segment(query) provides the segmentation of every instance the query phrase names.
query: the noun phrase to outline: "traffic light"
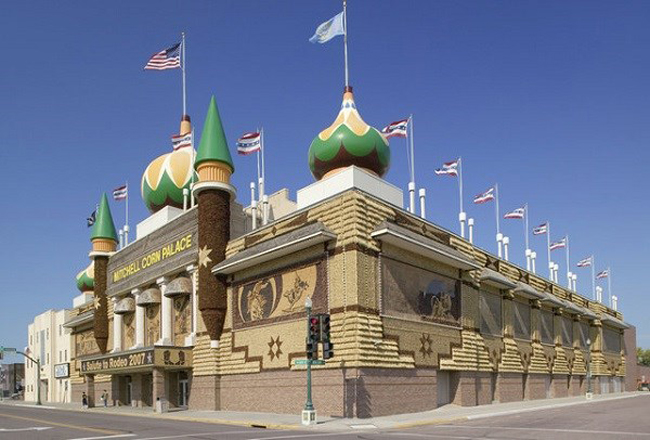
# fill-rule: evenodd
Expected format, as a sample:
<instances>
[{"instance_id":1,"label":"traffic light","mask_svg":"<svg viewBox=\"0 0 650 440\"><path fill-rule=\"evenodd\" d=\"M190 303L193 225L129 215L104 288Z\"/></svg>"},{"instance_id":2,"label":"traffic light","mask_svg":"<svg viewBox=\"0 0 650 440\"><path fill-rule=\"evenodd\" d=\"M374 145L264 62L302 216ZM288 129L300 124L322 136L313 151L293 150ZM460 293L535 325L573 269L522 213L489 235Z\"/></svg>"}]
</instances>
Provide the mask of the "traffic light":
<instances>
[{"instance_id":1,"label":"traffic light","mask_svg":"<svg viewBox=\"0 0 650 440\"><path fill-rule=\"evenodd\" d=\"M312 341L308 339L307 342L306 347L306 351L307 359L312 360L314 360L318 358L318 346L317 342Z\"/></svg>"},{"instance_id":2,"label":"traffic light","mask_svg":"<svg viewBox=\"0 0 650 440\"><path fill-rule=\"evenodd\" d=\"M324 341L326 342L323 342L323 359L326 360L332 358L334 354L333 351L334 344L328 341Z\"/></svg>"},{"instance_id":3,"label":"traffic light","mask_svg":"<svg viewBox=\"0 0 650 440\"><path fill-rule=\"evenodd\" d=\"M321 315L311 315L309 319L308 339L312 341L316 344L321 341Z\"/></svg>"},{"instance_id":4,"label":"traffic light","mask_svg":"<svg viewBox=\"0 0 650 440\"><path fill-rule=\"evenodd\" d=\"M323 359L327 360L333 356L333 348L334 346L331 341L330 314L320 314L320 339L323 345Z\"/></svg>"}]
</instances>

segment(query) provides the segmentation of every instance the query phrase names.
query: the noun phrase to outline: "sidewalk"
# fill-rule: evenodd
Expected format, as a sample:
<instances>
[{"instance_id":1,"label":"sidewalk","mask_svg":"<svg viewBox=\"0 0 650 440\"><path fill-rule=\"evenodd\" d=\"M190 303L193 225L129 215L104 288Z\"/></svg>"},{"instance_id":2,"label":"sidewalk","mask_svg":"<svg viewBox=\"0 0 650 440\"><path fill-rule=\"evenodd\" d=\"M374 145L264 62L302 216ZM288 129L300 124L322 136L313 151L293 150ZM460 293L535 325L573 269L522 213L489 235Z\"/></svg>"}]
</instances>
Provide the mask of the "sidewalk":
<instances>
[{"instance_id":1,"label":"sidewalk","mask_svg":"<svg viewBox=\"0 0 650 440\"><path fill-rule=\"evenodd\" d=\"M343 431L355 429L392 429L434 424L440 424L540 410L642 396L650 396L650 393L627 392L594 396L592 400L586 400L584 396L566 398L525 401L469 407L450 405L424 412L386 416L363 419L350 419L322 416L318 417L318 425L313 427L303 427L300 422L300 414L280 414L241 412L180 410L162 414L154 413L151 408L109 407L98 407L86 410L82 409L78 403L47 403L42 406L43 409L53 409L143 417L158 418L219 424L260 427L272 429L307 429L327 431ZM32 402L6 401L1 404L36 407Z\"/></svg>"}]
</instances>

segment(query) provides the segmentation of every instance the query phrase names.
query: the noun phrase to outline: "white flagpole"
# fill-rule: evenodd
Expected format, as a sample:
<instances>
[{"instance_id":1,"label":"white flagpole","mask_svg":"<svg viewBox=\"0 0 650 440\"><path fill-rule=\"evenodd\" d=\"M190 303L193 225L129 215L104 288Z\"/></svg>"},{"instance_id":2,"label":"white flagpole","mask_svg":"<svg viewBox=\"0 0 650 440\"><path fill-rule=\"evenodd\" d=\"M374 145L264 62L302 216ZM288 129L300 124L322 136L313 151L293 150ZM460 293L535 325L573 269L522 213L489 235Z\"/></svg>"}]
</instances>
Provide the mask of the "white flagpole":
<instances>
[{"instance_id":1,"label":"white flagpole","mask_svg":"<svg viewBox=\"0 0 650 440\"><path fill-rule=\"evenodd\" d=\"M409 211L415 215L415 188L414 165L414 151L413 128L413 117L412 113L409 117L409 126L410 134L409 136L410 146L406 148L410 148L410 181L408 186L409 194Z\"/></svg>"},{"instance_id":2,"label":"white flagpole","mask_svg":"<svg viewBox=\"0 0 650 440\"><path fill-rule=\"evenodd\" d=\"M524 206L524 225L525 247L525 253L527 270L530 271L531 269L531 252L529 246L529 238L528 234L529 226L528 206L527 202Z\"/></svg>"},{"instance_id":3,"label":"white flagpole","mask_svg":"<svg viewBox=\"0 0 650 440\"><path fill-rule=\"evenodd\" d=\"M465 238L465 225L466 215L463 209L463 188L462 165L462 157L459 157L458 160L459 197L459 207L460 205L459 217L461 237Z\"/></svg>"},{"instance_id":4,"label":"white flagpole","mask_svg":"<svg viewBox=\"0 0 650 440\"><path fill-rule=\"evenodd\" d=\"M596 298L595 277L595 258L593 254L592 254L591 258L591 262L592 282L592 296L595 301Z\"/></svg>"},{"instance_id":5,"label":"white flagpole","mask_svg":"<svg viewBox=\"0 0 650 440\"><path fill-rule=\"evenodd\" d=\"M607 269L608 286L609 306L611 309L613 306L612 301L612 297L611 278L612 276L611 269L609 266Z\"/></svg>"},{"instance_id":6,"label":"white flagpole","mask_svg":"<svg viewBox=\"0 0 650 440\"><path fill-rule=\"evenodd\" d=\"M128 179L126 182L126 189L125 210L125 227L124 229L125 233L124 246L128 245L128 236L129 228L128 223L129 225L128 216L128 200L129 196Z\"/></svg>"},{"instance_id":7,"label":"white flagpole","mask_svg":"<svg viewBox=\"0 0 650 440\"><path fill-rule=\"evenodd\" d=\"M190 195L190 207L194 207L195 203L194 193L192 190L194 183L195 169L194 171L195 153L193 127L191 127L190 136L191 134L191 159L192 163L191 170Z\"/></svg>"},{"instance_id":8,"label":"white flagpole","mask_svg":"<svg viewBox=\"0 0 650 440\"><path fill-rule=\"evenodd\" d=\"M182 86L183 108L183 116L187 115L186 104L186 82L185 55L186 51L185 44L185 34L186 33L182 32L182 40L181 44L182 58Z\"/></svg>"},{"instance_id":9,"label":"white flagpole","mask_svg":"<svg viewBox=\"0 0 650 440\"><path fill-rule=\"evenodd\" d=\"M257 174L258 196L259 204L261 207L262 197L262 187L263 185L261 171L261 155L263 150L262 139L262 133L258 126L257 130L260 135L260 147L257 153Z\"/></svg>"},{"instance_id":10,"label":"white flagpole","mask_svg":"<svg viewBox=\"0 0 650 440\"><path fill-rule=\"evenodd\" d=\"M266 191L265 170L265 151L264 134L264 130L262 126L260 131L261 151L261 176L263 184L264 194L265 195L266 195Z\"/></svg>"},{"instance_id":11,"label":"white flagpole","mask_svg":"<svg viewBox=\"0 0 650 440\"><path fill-rule=\"evenodd\" d=\"M343 13L344 29L344 48L345 70L345 84L346 90L349 85L348 59L348 44L347 40L348 36L347 27L347 1L343 0L343 9L344 15Z\"/></svg>"},{"instance_id":12,"label":"white flagpole","mask_svg":"<svg viewBox=\"0 0 650 440\"><path fill-rule=\"evenodd\" d=\"M495 183L494 187L495 189L495 195L496 201L495 205L496 229L497 231L496 238L498 250L498 257L501 258L502 256L502 240L503 238L500 232L499 206L499 200L498 183Z\"/></svg>"},{"instance_id":13,"label":"white flagpole","mask_svg":"<svg viewBox=\"0 0 650 440\"><path fill-rule=\"evenodd\" d=\"M566 236L565 234L566 246L566 263L567 281L567 285L569 290L571 290L572 284L570 266L570 253L569 242L569 238L568 233Z\"/></svg>"},{"instance_id":14,"label":"white flagpole","mask_svg":"<svg viewBox=\"0 0 650 440\"><path fill-rule=\"evenodd\" d=\"M550 242L550 237L551 233L550 226L550 221L546 221L547 229L547 255L549 270L549 278L552 282L554 278L553 275L553 269L551 257Z\"/></svg>"}]
</instances>

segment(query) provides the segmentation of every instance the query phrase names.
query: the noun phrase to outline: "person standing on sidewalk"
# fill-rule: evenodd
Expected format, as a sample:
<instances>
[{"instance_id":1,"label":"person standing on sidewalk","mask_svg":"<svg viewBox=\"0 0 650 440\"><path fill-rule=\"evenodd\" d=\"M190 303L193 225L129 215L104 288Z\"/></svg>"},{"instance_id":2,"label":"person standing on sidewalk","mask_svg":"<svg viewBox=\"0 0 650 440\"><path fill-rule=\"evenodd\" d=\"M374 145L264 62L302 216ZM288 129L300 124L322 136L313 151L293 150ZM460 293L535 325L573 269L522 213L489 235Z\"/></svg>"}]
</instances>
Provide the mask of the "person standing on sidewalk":
<instances>
[{"instance_id":1,"label":"person standing on sidewalk","mask_svg":"<svg viewBox=\"0 0 650 440\"><path fill-rule=\"evenodd\" d=\"M83 392L82 395L82 406L84 409L88 409L88 400L87 396L85 392Z\"/></svg>"},{"instance_id":2,"label":"person standing on sidewalk","mask_svg":"<svg viewBox=\"0 0 650 440\"><path fill-rule=\"evenodd\" d=\"M103 402L104 407L107 407L108 394L106 390L104 390L101 396L101 398Z\"/></svg>"}]
</instances>

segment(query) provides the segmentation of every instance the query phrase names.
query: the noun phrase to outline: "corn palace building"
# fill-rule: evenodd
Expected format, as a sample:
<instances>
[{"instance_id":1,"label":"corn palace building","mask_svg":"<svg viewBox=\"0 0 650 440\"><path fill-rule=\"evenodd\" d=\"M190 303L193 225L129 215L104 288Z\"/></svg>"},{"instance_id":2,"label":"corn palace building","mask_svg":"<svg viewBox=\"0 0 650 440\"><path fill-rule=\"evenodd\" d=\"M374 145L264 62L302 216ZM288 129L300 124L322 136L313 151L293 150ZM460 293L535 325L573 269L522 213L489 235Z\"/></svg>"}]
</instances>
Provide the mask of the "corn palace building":
<instances>
[{"instance_id":1,"label":"corn palace building","mask_svg":"<svg viewBox=\"0 0 650 440\"><path fill-rule=\"evenodd\" d=\"M101 199L91 237L91 267L77 275L77 285L83 292L93 292L95 301L75 309L66 325L74 332L71 375L74 402L85 392L93 403L105 389L116 404L149 407L162 398L172 406L192 409L299 413L305 401L306 373L296 360L305 359L306 298L313 300L313 313L330 313L335 356L313 371L315 405L321 414L348 417L367 417L428 410L447 403L472 405L578 395L587 392L587 371L592 372L594 393L620 391L626 371L622 333L627 326L620 313L479 249L462 238L403 209L403 191L382 179L390 165L388 139L360 118L351 87L345 88L341 110L333 124L315 136L309 150L309 165L316 181L298 191L296 202L278 202L270 222L251 231L251 217L259 212L238 205L230 180L234 167L214 97L210 103L196 154L187 148L163 155L149 164L142 178L142 196L152 214L138 225L136 241L117 250L118 241L106 196ZM191 131L189 116L182 117L180 135ZM196 200L183 209L183 189Z\"/></svg>"}]
</instances>

